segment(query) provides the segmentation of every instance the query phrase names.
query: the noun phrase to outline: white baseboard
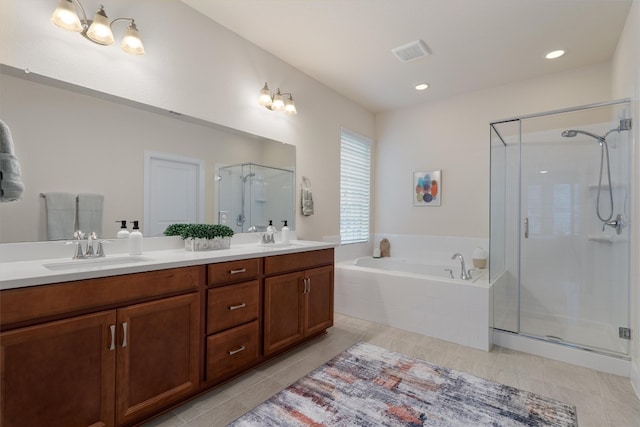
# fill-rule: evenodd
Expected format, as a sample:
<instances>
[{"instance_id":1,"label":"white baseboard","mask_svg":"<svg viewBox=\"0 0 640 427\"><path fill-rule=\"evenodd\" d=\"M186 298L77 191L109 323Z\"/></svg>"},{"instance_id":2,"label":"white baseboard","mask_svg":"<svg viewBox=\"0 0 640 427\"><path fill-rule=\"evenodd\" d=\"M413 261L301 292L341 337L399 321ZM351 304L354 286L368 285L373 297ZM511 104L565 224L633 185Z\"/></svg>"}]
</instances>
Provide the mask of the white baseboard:
<instances>
[{"instance_id":1,"label":"white baseboard","mask_svg":"<svg viewBox=\"0 0 640 427\"><path fill-rule=\"evenodd\" d=\"M630 377L632 386L639 400L640 398L640 360L637 359L631 362Z\"/></svg>"}]
</instances>

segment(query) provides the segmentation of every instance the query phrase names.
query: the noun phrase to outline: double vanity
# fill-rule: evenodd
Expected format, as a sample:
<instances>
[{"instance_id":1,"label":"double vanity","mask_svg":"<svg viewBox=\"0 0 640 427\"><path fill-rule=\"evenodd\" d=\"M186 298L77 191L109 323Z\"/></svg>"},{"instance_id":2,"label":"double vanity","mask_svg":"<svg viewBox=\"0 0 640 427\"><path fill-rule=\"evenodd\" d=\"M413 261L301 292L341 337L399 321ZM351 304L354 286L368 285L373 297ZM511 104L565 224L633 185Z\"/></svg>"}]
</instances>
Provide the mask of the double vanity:
<instances>
[{"instance_id":1,"label":"double vanity","mask_svg":"<svg viewBox=\"0 0 640 427\"><path fill-rule=\"evenodd\" d=\"M190 252L183 249L150 250L138 257L115 255L93 260L50 259L0 263L0 334L2 383L0 425L7 427L45 425L84 426L128 426L138 424L251 369L271 358L325 332L333 324L334 244L295 240L287 245L232 244L230 249L205 252Z\"/></svg>"}]
</instances>

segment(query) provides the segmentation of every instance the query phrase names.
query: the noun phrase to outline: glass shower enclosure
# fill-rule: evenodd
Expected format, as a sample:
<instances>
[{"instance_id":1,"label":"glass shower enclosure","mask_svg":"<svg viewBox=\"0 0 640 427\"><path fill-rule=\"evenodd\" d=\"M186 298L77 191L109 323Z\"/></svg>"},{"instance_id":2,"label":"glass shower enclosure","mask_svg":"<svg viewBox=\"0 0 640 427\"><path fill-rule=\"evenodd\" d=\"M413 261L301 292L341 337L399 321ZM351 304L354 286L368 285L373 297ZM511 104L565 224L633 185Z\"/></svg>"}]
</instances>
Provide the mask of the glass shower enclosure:
<instances>
[{"instance_id":1,"label":"glass shower enclosure","mask_svg":"<svg viewBox=\"0 0 640 427\"><path fill-rule=\"evenodd\" d=\"M494 328L530 337L563 344L628 359L630 348L630 232L632 157L631 107L629 101L617 101L490 123L491 161L490 239L489 272L494 294Z\"/></svg>"},{"instance_id":2,"label":"glass shower enclosure","mask_svg":"<svg viewBox=\"0 0 640 427\"><path fill-rule=\"evenodd\" d=\"M284 225L281 221L287 220L289 229L295 230L294 217L295 190L294 171L250 163L236 165L220 167L218 171L218 223L227 225L233 229L235 233L258 231L264 232L271 219L278 230Z\"/></svg>"}]
</instances>

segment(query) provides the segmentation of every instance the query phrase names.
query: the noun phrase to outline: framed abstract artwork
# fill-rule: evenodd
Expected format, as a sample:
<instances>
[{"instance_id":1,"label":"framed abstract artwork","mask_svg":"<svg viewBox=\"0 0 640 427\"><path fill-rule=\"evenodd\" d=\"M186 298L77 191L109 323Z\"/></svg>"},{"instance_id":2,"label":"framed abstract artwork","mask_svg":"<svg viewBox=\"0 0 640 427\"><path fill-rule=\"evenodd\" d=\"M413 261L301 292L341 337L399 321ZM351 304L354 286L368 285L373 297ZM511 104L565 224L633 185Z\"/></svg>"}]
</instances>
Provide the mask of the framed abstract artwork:
<instances>
[{"instance_id":1,"label":"framed abstract artwork","mask_svg":"<svg viewBox=\"0 0 640 427\"><path fill-rule=\"evenodd\" d=\"M441 206L441 170L432 171L414 172L413 177L413 206Z\"/></svg>"}]
</instances>

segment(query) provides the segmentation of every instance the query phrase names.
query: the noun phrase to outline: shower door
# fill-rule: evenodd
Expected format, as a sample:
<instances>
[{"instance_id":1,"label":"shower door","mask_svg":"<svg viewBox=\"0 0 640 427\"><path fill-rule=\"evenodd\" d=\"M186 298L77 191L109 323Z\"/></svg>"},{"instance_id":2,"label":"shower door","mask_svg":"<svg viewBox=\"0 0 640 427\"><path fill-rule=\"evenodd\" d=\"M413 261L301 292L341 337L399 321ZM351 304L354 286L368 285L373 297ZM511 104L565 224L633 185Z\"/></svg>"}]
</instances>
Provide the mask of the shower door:
<instances>
[{"instance_id":1,"label":"shower door","mask_svg":"<svg viewBox=\"0 0 640 427\"><path fill-rule=\"evenodd\" d=\"M613 218L620 214L627 219L630 211L629 199L631 144L631 132L614 132L608 135L609 162L603 157L603 178L599 186L602 146L595 137L581 134L563 138L562 131L568 129L584 129L595 135L603 135L618 125L622 106L608 105L602 107L527 118L520 120L520 187L519 333L612 354L628 355L630 340L620 337L629 326L629 226L623 226L619 235L613 227L604 226L597 214L596 207L599 199L601 212L606 216L610 213L610 193L614 199ZM611 194L607 185L607 164L609 164L612 183Z\"/></svg>"}]
</instances>

